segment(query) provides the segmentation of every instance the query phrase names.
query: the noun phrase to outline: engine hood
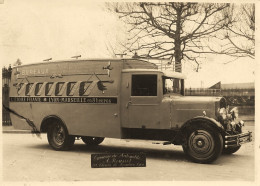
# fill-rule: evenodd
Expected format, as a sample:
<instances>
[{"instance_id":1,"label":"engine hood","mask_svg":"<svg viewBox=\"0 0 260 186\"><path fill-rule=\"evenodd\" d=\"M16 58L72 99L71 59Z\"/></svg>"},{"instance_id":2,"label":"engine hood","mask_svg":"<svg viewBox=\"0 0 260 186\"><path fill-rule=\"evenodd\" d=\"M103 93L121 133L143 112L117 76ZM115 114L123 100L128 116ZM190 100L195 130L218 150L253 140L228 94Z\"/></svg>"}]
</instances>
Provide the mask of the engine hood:
<instances>
[{"instance_id":1,"label":"engine hood","mask_svg":"<svg viewBox=\"0 0 260 186\"><path fill-rule=\"evenodd\" d=\"M171 105L170 113L173 123L177 125L181 125L187 121L188 120L198 116L203 116L203 112L205 113L206 111L206 116L214 119L216 118L215 114L217 112L215 111L220 103L221 97L217 97L187 96L186 96L165 95L163 102L165 102Z\"/></svg>"}]
</instances>

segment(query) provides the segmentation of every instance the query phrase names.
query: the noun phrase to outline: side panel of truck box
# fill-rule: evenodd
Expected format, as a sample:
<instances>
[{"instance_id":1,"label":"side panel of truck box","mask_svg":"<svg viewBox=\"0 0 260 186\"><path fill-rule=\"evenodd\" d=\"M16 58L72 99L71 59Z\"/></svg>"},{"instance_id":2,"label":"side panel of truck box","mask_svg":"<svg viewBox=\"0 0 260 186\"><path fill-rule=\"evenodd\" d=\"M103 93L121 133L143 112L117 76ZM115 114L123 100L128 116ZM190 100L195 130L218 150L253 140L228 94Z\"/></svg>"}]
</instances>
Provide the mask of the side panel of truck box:
<instances>
[{"instance_id":1,"label":"side panel of truck box","mask_svg":"<svg viewBox=\"0 0 260 186\"><path fill-rule=\"evenodd\" d=\"M59 117L67 127L70 135L89 136L112 137L120 137L120 124L119 101L120 79L122 63L115 61L82 61L77 61L40 64L24 66L14 69L12 80L14 86L11 90L10 97L11 102L10 107L29 119L33 120L39 130L42 122L46 117L53 116ZM12 116L15 128L23 128L27 125L19 120L16 116Z\"/></svg>"}]
</instances>

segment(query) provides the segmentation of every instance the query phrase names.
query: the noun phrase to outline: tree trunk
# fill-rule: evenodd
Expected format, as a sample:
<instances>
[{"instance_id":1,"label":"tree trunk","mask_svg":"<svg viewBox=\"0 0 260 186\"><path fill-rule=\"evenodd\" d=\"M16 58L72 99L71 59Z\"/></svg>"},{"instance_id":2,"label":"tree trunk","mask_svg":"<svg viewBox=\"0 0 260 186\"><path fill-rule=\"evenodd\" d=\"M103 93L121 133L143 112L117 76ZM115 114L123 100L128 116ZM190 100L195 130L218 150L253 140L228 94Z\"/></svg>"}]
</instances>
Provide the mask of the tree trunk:
<instances>
[{"instance_id":1,"label":"tree trunk","mask_svg":"<svg viewBox=\"0 0 260 186\"><path fill-rule=\"evenodd\" d=\"M177 72L182 72L182 68L181 61L182 57L181 56L181 41L180 37L181 27L181 13L182 9L182 5L176 10L177 12L177 17L176 26L175 41L174 40L175 48L175 57L174 70Z\"/></svg>"}]
</instances>

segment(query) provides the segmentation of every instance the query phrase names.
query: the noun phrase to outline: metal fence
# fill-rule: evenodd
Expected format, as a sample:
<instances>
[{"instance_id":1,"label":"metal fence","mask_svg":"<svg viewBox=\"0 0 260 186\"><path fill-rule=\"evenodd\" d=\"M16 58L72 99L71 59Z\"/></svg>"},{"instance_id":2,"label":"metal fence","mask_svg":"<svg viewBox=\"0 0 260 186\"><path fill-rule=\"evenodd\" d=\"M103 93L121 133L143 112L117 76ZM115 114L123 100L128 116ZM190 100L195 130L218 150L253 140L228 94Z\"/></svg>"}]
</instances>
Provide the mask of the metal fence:
<instances>
[{"instance_id":1,"label":"metal fence","mask_svg":"<svg viewBox=\"0 0 260 186\"><path fill-rule=\"evenodd\" d=\"M188 96L222 96L226 98L229 105L236 106L245 106L243 105L254 106L255 104L255 89L214 89L196 88L186 88L185 91L185 95Z\"/></svg>"},{"instance_id":2,"label":"metal fence","mask_svg":"<svg viewBox=\"0 0 260 186\"><path fill-rule=\"evenodd\" d=\"M221 94L221 90L219 89L212 89L196 88L186 88L185 91L185 95L188 96L220 96Z\"/></svg>"},{"instance_id":3,"label":"metal fence","mask_svg":"<svg viewBox=\"0 0 260 186\"><path fill-rule=\"evenodd\" d=\"M11 76L12 69L10 65L9 68L2 68L2 104L8 107L9 107L9 91ZM11 125L10 113L5 110L2 105L2 124L3 126L7 126Z\"/></svg>"},{"instance_id":4,"label":"metal fence","mask_svg":"<svg viewBox=\"0 0 260 186\"><path fill-rule=\"evenodd\" d=\"M191 96L255 96L255 89L215 89L197 88L186 88L185 90L185 94Z\"/></svg>"}]
</instances>

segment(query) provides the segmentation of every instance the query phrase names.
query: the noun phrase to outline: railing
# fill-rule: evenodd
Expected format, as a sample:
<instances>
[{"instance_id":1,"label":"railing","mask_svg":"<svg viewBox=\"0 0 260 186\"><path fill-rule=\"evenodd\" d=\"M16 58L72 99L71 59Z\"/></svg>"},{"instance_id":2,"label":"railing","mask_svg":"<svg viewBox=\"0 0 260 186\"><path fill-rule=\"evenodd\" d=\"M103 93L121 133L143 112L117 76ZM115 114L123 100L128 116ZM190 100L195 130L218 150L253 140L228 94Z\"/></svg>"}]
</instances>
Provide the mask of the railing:
<instances>
[{"instance_id":1,"label":"railing","mask_svg":"<svg viewBox=\"0 0 260 186\"><path fill-rule=\"evenodd\" d=\"M182 70L182 66L181 64L177 64L177 65L174 63L168 63L168 61L164 61L162 60L158 62L152 62L157 65L159 70L163 71L166 70L177 72L181 72Z\"/></svg>"},{"instance_id":2,"label":"railing","mask_svg":"<svg viewBox=\"0 0 260 186\"><path fill-rule=\"evenodd\" d=\"M221 90L219 89L211 89L195 88L186 88L185 91L185 95L190 96L220 96L221 94Z\"/></svg>"},{"instance_id":3,"label":"railing","mask_svg":"<svg viewBox=\"0 0 260 186\"><path fill-rule=\"evenodd\" d=\"M185 93L186 95L195 96L229 96L255 96L255 89L214 89L196 88L187 88L185 89Z\"/></svg>"},{"instance_id":4,"label":"railing","mask_svg":"<svg viewBox=\"0 0 260 186\"><path fill-rule=\"evenodd\" d=\"M193 88L186 88L185 91L185 95L188 96L222 96L226 98L229 105L238 106L249 105L254 106L255 104L255 89L213 89Z\"/></svg>"}]
</instances>

